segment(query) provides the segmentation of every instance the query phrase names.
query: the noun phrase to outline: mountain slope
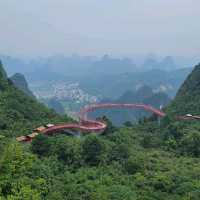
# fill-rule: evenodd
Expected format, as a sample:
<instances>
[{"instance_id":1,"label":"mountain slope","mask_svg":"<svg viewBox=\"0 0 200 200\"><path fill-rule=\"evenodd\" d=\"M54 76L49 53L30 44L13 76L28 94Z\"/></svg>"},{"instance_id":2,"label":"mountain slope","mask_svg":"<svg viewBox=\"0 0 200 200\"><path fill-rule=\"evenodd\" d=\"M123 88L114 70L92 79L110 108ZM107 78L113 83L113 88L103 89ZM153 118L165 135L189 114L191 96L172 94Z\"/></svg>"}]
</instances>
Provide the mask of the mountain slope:
<instances>
[{"instance_id":1,"label":"mountain slope","mask_svg":"<svg viewBox=\"0 0 200 200\"><path fill-rule=\"evenodd\" d=\"M29 96L34 98L35 97L31 90L29 89L28 84L23 74L17 73L15 74L11 77L10 78L10 79L16 87L22 91Z\"/></svg>"},{"instance_id":2,"label":"mountain slope","mask_svg":"<svg viewBox=\"0 0 200 200\"><path fill-rule=\"evenodd\" d=\"M188 113L195 114L199 115L200 113L200 63L199 66L198 64L187 78L179 90L174 100L170 105L168 108L168 111L173 113L180 114L186 114Z\"/></svg>"},{"instance_id":3,"label":"mountain slope","mask_svg":"<svg viewBox=\"0 0 200 200\"><path fill-rule=\"evenodd\" d=\"M9 136L13 136L27 134L34 128L43 124L57 122L67 121L69 118L65 119L56 114L54 111L50 110L42 104L38 103L37 101L30 97L25 94L14 86L11 80L8 79L1 63L0 68L0 130L2 135Z\"/></svg>"},{"instance_id":4,"label":"mountain slope","mask_svg":"<svg viewBox=\"0 0 200 200\"><path fill-rule=\"evenodd\" d=\"M0 78L2 79L6 79L7 77L7 75L3 67L3 65L0 59Z\"/></svg>"}]
</instances>

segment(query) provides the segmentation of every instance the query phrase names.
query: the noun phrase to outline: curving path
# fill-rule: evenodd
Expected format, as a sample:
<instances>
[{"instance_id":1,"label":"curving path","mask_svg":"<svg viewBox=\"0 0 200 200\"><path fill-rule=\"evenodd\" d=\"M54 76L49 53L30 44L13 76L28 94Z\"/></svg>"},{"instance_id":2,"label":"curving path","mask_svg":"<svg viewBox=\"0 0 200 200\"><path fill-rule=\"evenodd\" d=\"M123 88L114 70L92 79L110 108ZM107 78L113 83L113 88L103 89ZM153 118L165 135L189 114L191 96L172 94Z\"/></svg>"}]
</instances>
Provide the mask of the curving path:
<instances>
[{"instance_id":1,"label":"curving path","mask_svg":"<svg viewBox=\"0 0 200 200\"><path fill-rule=\"evenodd\" d=\"M152 107L153 106L142 104L117 104L108 103L104 104L95 104L84 107L78 114L79 118L79 123L72 123L56 125L52 126L53 127L46 128L37 132L47 135L51 135L64 130L78 130L82 132L92 132L101 133L106 129L107 125L105 122L89 119L87 118L88 113L92 112L98 109L111 109L115 108L128 109L140 109L151 112L159 117L164 117L166 114L160 110ZM32 134L25 136L18 137L17 140L21 142L31 142L34 137L37 136L37 133L32 133Z\"/></svg>"},{"instance_id":2,"label":"curving path","mask_svg":"<svg viewBox=\"0 0 200 200\"><path fill-rule=\"evenodd\" d=\"M98 109L111 109L115 108L128 109L141 109L152 113L161 118L166 116L166 113L149 105L141 104L116 104L109 103L105 104L95 104L84 107L79 113L79 123L74 123L55 125L51 127L47 128L46 128L40 131L39 132L46 135L51 135L64 130L78 130L82 132L94 132L101 133L106 129L107 125L105 122L89 119L87 118L88 113L92 112ZM37 133L35 134L28 135L26 136L22 136L16 139L19 141L22 142L31 142L33 138L37 135ZM193 115L187 116L188 115L184 116L177 117L178 120L183 120L200 119L200 117L198 116L191 116Z\"/></svg>"},{"instance_id":3,"label":"curving path","mask_svg":"<svg viewBox=\"0 0 200 200\"><path fill-rule=\"evenodd\" d=\"M106 123L89 119L88 120L87 114L94 111L98 109L103 109L107 108L108 109L117 108L136 109L142 109L150 112L155 114L160 117L165 117L163 116L167 115L160 110L154 108L148 105L142 104L112 104L108 103L110 104L95 104L88 106L84 107L79 113L79 124L72 124L56 125L52 127L45 129L42 133L47 135L55 133L57 131L59 131L67 129L79 129L80 131L93 132L103 132L106 128L107 127Z\"/></svg>"}]
</instances>

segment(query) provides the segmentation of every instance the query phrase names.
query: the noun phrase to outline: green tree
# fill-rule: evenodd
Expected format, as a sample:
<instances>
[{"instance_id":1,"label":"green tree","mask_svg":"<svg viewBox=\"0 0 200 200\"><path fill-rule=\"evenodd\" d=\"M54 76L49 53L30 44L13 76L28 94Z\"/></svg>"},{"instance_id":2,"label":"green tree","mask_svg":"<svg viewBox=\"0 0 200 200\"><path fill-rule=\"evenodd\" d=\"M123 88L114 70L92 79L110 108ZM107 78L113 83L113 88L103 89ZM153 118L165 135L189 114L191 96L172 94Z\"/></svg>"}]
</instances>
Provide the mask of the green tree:
<instances>
[{"instance_id":1,"label":"green tree","mask_svg":"<svg viewBox=\"0 0 200 200\"><path fill-rule=\"evenodd\" d=\"M38 156L43 156L48 155L49 151L50 153L51 148L51 144L49 139L48 136L46 136L41 134L37 136L37 138L36 136L32 142L31 147L31 148L33 152L34 153L40 155Z\"/></svg>"},{"instance_id":2,"label":"green tree","mask_svg":"<svg viewBox=\"0 0 200 200\"><path fill-rule=\"evenodd\" d=\"M130 152L129 147L125 144L120 144L118 145L114 145L111 150L110 149L109 156L111 161L119 161L121 163L125 163L129 156Z\"/></svg>"},{"instance_id":3,"label":"green tree","mask_svg":"<svg viewBox=\"0 0 200 200\"><path fill-rule=\"evenodd\" d=\"M199 157L200 155L200 132L195 130L188 130L190 131L186 134L185 135L181 141L181 147L182 151L188 154Z\"/></svg>"},{"instance_id":4,"label":"green tree","mask_svg":"<svg viewBox=\"0 0 200 200\"><path fill-rule=\"evenodd\" d=\"M34 185L30 178L27 176L29 171L31 171L32 166L34 161L36 160L35 156L34 156L29 153L25 153L20 145L15 143L10 143L12 144L8 144L3 153L1 156L0 163L0 194L2 198L5 197L5 199L14 200L29 200L34 199L38 200L41 199L40 190L40 186L38 183L38 189L34 188Z\"/></svg>"},{"instance_id":5,"label":"green tree","mask_svg":"<svg viewBox=\"0 0 200 200\"><path fill-rule=\"evenodd\" d=\"M109 119L105 116L104 116L101 118L96 119L102 121L105 123L106 123L107 126L105 131L104 132L105 135L110 134L116 131L117 129L116 128L112 123L110 119Z\"/></svg>"},{"instance_id":6,"label":"green tree","mask_svg":"<svg viewBox=\"0 0 200 200\"><path fill-rule=\"evenodd\" d=\"M128 127L132 127L133 125L130 121L126 121L124 124L124 126Z\"/></svg>"},{"instance_id":7,"label":"green tree","mask_svg":"<svg viewBox=\"0 0 200 200\"><path fill-rule=\"evenodd\" d=\"M98 165L101 161L101 160L105 147L104 143L101 140L98 136L94 135L90 135L85 138L82 145L82 154L84 158L86 164L93 165Z\"/></svg>"},{"instance_id":8,"label":"green tree","mask_svg":"<svg viewBox=\"0 0 200 200\"><path fill-rule=\"evenodd\" d=\"M76 138L70 137L71 138L65 137L60 137L56 142L55 148L55 152L57 155L58 159L64 162L64 164L71 166L69 165L71 165L75 168L80 166L82 162L81 153L81 147L80 140Z\"/></svg>"}]
</instances>

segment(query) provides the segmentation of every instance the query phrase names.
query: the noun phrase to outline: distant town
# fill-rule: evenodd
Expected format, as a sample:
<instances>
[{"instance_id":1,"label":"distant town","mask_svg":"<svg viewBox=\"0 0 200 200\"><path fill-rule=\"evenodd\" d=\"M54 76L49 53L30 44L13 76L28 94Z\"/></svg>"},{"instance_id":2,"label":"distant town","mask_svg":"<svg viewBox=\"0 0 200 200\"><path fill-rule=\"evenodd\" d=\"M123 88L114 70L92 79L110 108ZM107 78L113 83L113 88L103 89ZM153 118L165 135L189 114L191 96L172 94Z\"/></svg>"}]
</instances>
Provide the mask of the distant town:
<instances>
[{"instance_id":1,"label":"distant town","mask_svg":"<svg viewBox=\"0 0 200 200\"><path fill-rule=\"evenodd\" d=\"M95 103L99 101L99 98L95 96L89 94L82 89L80 87L79 83L68 83L60 82L58 83L52 84L52 89L46 91L40 90L35 90L35 95L38 99L45 98L56 98L59 100L73 101L76 103L83 103L87 102L88 103Z\"/></svg>"}]
</instances>

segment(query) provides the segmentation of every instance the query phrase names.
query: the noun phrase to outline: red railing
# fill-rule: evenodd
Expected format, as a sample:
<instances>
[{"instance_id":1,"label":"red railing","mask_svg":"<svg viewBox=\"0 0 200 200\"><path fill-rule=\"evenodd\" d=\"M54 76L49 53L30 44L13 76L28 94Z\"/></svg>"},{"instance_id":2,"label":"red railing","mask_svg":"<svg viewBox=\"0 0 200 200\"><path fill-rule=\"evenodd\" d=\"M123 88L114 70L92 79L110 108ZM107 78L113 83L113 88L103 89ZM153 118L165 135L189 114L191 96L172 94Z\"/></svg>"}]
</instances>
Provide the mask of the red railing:
<instances>
[{"instance_id":1,"label":"red railing","mask_svg":"<svg viewBox=\"0 0 200 200\"><path fill-rule=\"evenodd\" d=\"M103 122L95 120L88 119L88 118L87 114L96 110L101 109L111 109L115 108L128 109L141 109L152 113L156 115L161 118L166 116L166 113L149 105L141 104L117 104L108 103L104 104L95 104L87 106L86 106L80 111L78 115L79 117L79 123L72 123L57 125L51 126L53 127L46 128L39 133L41 133L47 135L51 135L57 132L59 132L63 130L79 130L83 132L96 132L101 133L106 129L107 125L105 122ZM199 119L200 121L200 116L197 116L187 115L185 116L181 116L175 117L179 120L190 120ZM23 136L16 139L19 141L31 142L33 138L34 137L29 137L30 135L27 136Z\"/></svg>"}]
</instances>

